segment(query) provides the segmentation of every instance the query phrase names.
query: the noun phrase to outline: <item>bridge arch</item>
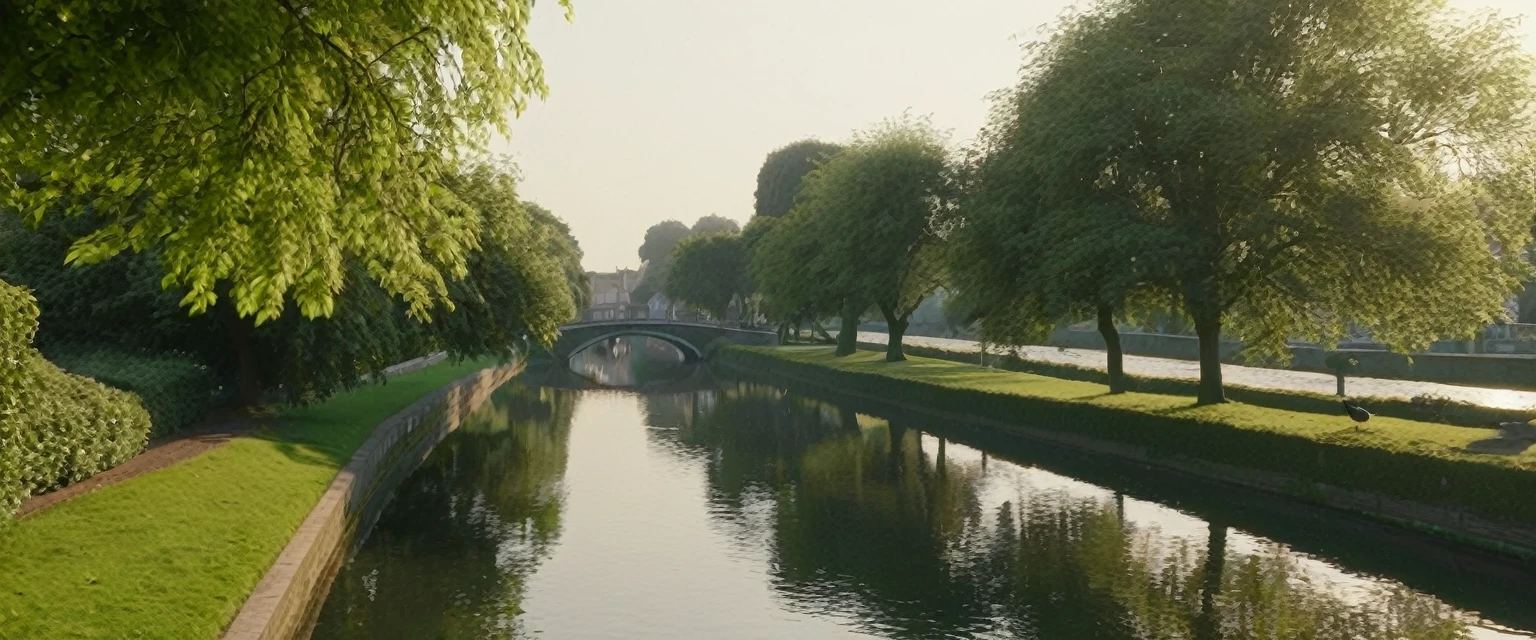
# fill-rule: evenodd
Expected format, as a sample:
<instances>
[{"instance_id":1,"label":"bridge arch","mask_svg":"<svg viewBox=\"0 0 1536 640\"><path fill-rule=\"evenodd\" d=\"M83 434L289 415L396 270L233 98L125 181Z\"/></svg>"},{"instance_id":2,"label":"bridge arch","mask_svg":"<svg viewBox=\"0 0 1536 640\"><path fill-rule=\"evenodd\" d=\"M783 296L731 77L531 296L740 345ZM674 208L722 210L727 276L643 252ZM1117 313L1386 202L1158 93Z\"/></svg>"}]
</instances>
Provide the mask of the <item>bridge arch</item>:
<instances>
[{"instance_id":1,"label":"bridge arch","mask_svg":"<svg viewBox=\"0 0 1536 640\"><path fill-rule=\"evenodd\" d=\"M653 337L662 340L678 348L684 355L686 362L696 362L704 359L705 355L702 349L683 338L660 331L637 329L619 329L614 331L588 339L571 348L563 356L567 358L572 357L596 345L615 338L631 336Z\"/></svg>"},{"instance_id":2,"label":"bridge arch","mask_svg":"<svg viewBox=\"0 0 1536 640\"><path fill-rule=\"evenodd\" d=\"M551 355L563 361L585 349L607 340L623 336L643 336L656 338L677 346L689 361L705 360L715 348L722 344L740 344L764 346L777 345L778 337L775 332L666 320L631 319L573 323L562 326L560 336L550 348Z\"/></svg>"}]
</instances>

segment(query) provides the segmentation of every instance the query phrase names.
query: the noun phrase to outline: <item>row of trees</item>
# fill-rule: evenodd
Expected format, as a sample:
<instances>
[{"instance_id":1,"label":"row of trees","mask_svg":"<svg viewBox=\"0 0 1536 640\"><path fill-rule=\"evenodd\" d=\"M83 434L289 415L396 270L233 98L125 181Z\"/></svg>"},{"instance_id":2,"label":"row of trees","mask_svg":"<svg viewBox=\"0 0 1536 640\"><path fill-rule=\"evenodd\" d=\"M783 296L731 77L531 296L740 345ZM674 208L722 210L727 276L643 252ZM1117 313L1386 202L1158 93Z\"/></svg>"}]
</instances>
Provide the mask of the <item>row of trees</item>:
<instances>
[{"instance_id":1,"label":"row of trees","mask_svg":"<svg viewBox=\"0 0 1536 640\"><path fill-rule=\"evenodd\" d=\"M1288 338L1331 343L1362 326L1392 349L1408 351L1506 319L1504 305L1532 271L1526 255L1536 209L1536 68L1504 18L1453 14L1435 0L1106 0L1063 21L1050 38L1032 48L1019 85L1000 94L989 122L969 147L955 153L927 122L903 117L856 135L845 148L805 141L771 154L759 176L757 225L768 228L750 248L750 277L766 314L781 321L841 316L840 353L851 353L859 317L876 308L889 326L888 360L903 360L901 338L911 311L940 285L952 294L950 313L979 322L985 340L1008 344L1034 343L1063 321L1094 317L1109 347L1111 391L1125 391L1116 321L1144 314L1189 320L1200 340L1200 403L1224 402L1218 346L1224 334L1242 339L1249 357L1285 358ZM798 171L803 177L788 196L785 186Z\"/></svg>"},{"instance_id":2,"label":"row of trees","mask_svg":"<svg viewBox=\"0 0 1536 640\"><path fill-rule=\"evenodd\" d=\"M478 248L466 255L462 275L446 279L447 297L432 304L425 316L413 317L409 304L372 280L367 264L355 257L343 261L344 287L335 297L328 317L306 318L289 308L277 318L257 325L252 318L240 318L235 305L221 304L192 316L179 304L189 291L179 287L163 288L162 254L158 248L74 268L64 264L69 248L101 221L93 206L77 217L50 216L34 227L9 215L0 221L0 278L30 288L42 312L35 344L47 355L106 349L134 354L181 353L212 368L218 378L233 386L235 404L256 404L269 392L286 401L311 402L357 384L361 375L437 349L459 357L504 353L529 341L549 342L589 295L580 249L564 223L537 205L518 201L513 175L482 164L452 176L444 185L467 207L479 231Z\"/></svg>"},{"instance_id":3,"label":"row of trees","mask_svg":"<svg viewBox=\"0 0 1536 640\"><path fill-rule=\"evenodd\" d=\"M714 234L734 234L740 232L740 226L733 220L714 214L699 217L691 227L678 220L665 220L648 228L638 252L643 268L640 282L631 294L632 301L644 303L657 293L663 293L673 298L677 297L666 292L669 275L672 271L673 255L679 245L690 238ZM708 302L689 300L702 308L710 308Z\"/></svg>"}]
</instances>

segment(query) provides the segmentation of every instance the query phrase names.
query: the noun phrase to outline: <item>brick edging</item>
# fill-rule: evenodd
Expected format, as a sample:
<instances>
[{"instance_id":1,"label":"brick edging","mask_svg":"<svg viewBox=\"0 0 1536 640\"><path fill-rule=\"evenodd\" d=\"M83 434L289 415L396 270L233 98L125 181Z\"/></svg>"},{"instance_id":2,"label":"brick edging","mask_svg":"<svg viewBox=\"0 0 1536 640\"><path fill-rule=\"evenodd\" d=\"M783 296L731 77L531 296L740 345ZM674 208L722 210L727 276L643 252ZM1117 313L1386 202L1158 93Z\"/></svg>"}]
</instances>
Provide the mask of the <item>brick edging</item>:
<instances>
[{"instance_id":1,"label":"brick edging","mask_svg":"<svg viewBox=\"0 0 1536 640\"><path fill-rule=\"evenodd\" d=\"M223 635L223 640L284 640L307 637L340 564L360 535L367 532L400 481L419 465L429 452L493 392L521 370L521 361L471 373L421 398L378 425L341 470L248 597Z\"/></svg>"}]
</instances>

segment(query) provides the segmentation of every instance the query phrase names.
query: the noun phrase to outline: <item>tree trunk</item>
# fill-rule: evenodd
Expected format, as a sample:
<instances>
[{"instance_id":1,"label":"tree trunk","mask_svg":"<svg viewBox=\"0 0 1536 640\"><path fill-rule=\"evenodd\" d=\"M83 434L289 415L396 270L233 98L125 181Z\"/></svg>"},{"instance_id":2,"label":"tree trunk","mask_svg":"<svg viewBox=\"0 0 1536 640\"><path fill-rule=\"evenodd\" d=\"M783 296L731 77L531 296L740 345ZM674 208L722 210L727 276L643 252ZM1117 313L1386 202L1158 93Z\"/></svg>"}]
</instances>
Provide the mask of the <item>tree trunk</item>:
<instances>
[{"instance_id":1,"label":"tree trunk","mask_svg":"<svg viewBox=\"0 0 1536 640\"><path fill-rule=\"evenodd\" d=\"M860 311L853 309L852 305L845 305L841 315L841 325L840 332L837 338L836 356L847 356L853 354L857 349L857 335Z\"/></svg>"},{"instance_id":2,"label":"tree trunk","mask_svg":"<svg viewBox=\"0 0 1536 640\"><path fill-rule=\"evenodd\" d=\"M1200 374L1197 398L1197 404L1202 405L1217 404L1226 402L1222 378L1220 344L1221 321L1219 312L1200 311L1195 314L1195 328L1199 340Z\"/></svg>"},{"instance_id":3,"label":"tree trunk","mask_svg":"<svg viewBox=\"0 0 1536 640\"><path fill-rule=\"evenodd\" d=\"M902 339L909 324L909 315L898 317L893 309L881 303L879 307L888 325L888 338L885 362L900 362L906 360L902 347Z\"/></svg>"},{"instance_id":4,"label":"tree trunk","mask_svg":"<svg viewBox=\"0 0 1536 640\"><path fill-rule=\"evenodd\" d=\"M1109 390L1110 395L1124 393L1127 389L1123 366L1123 354L1119 334L1114 322L1114 308L1108 305L1101 305L1097 311L1097 327L1106 345L1107 366Z\"/></svg>"},{"instance_id":5,"label":"tree trunk","mask_svg":"<svg viewBox=\"0 0 1536 640\"><path fill-rule=\"evenodd\" d=\"M252 407L260 404L262 388L259 369L251 342L250 335L253 323L248 319L239 317L230 304L225 306L231 307L223 312L225 327L236 358L237 368L236 392L233 403L238 407Z\"/></svg>"},{"instance_id":6,"label":"tree trunk","mask_svg":"<svg viewBox=\"0 0 1536 640\"><path fill-rule=\"evenodd\" d=\"M827 343L835 342L828 333L820 320L814 320L812 323L812 329L813 337L817 337ZM799 333L799 326L797 323L796 328L796 332L797 338Z\"/></svg>"}]
</instances>

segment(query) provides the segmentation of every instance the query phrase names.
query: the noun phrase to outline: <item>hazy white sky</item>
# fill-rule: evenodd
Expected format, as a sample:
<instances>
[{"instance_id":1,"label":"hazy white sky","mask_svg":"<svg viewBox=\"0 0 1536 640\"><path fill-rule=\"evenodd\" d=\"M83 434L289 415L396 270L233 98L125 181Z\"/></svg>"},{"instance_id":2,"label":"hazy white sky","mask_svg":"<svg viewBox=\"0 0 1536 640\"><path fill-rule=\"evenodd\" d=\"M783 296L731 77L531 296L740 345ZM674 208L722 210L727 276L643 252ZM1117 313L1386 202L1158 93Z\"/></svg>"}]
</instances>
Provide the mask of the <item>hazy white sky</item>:
<instances>
[{"instance_id":1,"label":"hazy white sky","mask_svg":"<svg viewBox=\"0 0 1536 640\"><path fill-rule=\"evenodd\" d=\"M557 2L545 0L535 9L531 37L544 60L551 95L512 124L512 139L492 150L511 154L525 175L521 195L544 205L569 222L585 253L585 268L597 271L639 266L637 250L646 228L669 217L689 223L712 212L744 222L751 216L756 172L768 151L806 136L842 142L854 131L905 111L929 116L958 143L971 138L987 116L986 94L1013 84L1022 60L1021 46L1074 3L1069 0L587 0L576 0L575 22L567 23ZM1450 0L1465 9L1496 8L1509 15L1536 13L1536 0ZM1536 30L1529 19L1521 25L1529 49L1536 50Z\"/></svg>"}]
</instances>

